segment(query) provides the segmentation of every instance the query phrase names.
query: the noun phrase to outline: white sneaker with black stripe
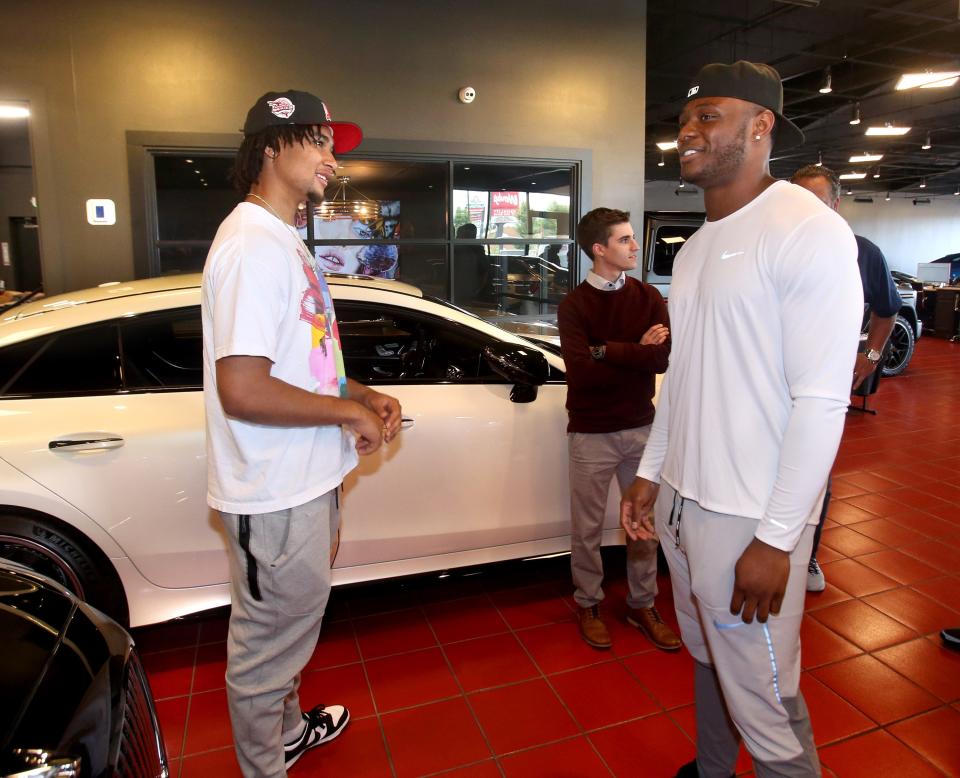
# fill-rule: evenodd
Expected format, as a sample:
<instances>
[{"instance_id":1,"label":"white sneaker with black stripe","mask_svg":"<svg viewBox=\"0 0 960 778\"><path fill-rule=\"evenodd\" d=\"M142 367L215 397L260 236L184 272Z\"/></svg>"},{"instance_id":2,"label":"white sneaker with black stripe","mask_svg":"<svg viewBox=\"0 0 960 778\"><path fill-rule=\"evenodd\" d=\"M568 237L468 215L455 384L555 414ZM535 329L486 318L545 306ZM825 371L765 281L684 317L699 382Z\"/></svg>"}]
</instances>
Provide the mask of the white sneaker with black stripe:
<instances>
[{"instance_id":1,"label":"white sneaker with black stripe","mask_svg":"<svg viewBox=\"0 0 960 778\"><path fill-rule=\"evenodd\" d=\"M302 714L305 723L303 731L299 737L292 742L284 744L285 766L288 771L306 751L331 740L338 736L346 726L349 720L349 712L345 707L338 705L318 705L310 711Z\"/></svg>"},{"instance_id":2,"label":"white sneaker with black stripe","mask_svg":"<svg viewBox=\"0 0 960 778\"><path fill-rule=\"evenodd\" d=\"M826 583L824 575L815 557L811 557L808 566L808 574L806 588L807 592L820 592L825 590Z\"/></svg>"}]
</instances>

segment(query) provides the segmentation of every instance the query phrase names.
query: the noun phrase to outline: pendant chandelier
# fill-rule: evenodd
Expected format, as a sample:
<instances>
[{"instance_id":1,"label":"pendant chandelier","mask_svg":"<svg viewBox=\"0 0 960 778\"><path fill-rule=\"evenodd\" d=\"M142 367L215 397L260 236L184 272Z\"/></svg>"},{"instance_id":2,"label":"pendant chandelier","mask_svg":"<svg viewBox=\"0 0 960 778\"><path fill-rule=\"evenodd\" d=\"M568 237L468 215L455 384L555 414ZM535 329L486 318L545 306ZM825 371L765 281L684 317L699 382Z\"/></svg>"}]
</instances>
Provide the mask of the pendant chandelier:
<instances>
[{"instance_id":1,"label":"pendant chandelier","mask_svg":"<svg viewBox=\"0 0 960 778\"><path fill-rule=\"evenodd\" d=\"M327 221L339 218L350 218L356 220L377 220L380 216L380 205L378 201L367 198L354 187L350 186L350 176L337 176L338 187L329 199L325 199L317 208L316 212L319 217ZM348 189L356 196L348 198Z\"/></svg>"}]
</instances>

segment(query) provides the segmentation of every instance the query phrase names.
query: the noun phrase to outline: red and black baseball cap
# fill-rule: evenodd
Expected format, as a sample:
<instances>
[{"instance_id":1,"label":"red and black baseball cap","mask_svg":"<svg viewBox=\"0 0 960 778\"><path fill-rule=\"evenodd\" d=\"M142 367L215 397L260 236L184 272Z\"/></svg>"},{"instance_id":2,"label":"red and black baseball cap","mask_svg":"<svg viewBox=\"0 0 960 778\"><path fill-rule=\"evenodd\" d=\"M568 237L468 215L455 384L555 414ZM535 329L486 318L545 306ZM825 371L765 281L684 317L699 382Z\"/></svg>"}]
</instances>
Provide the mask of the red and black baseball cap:
<instances>
[{"instance_id":1,"label":"red and black baseball cap","mask_svg":"<svg viewBox=\"0 0 960 778\"><path fill-rule=\"evenodd\" d=\"M333 132L335 153L343 153L351 151L361 143L363 135L359 126L349 122L334 122L326 105L321 99L307 92L295 90L289 90L282 92L269 92L260 97L249 111L242 132L247 136L255 134L269 127L291 125L324 125L330 127Z\"/></svg>"},{"instance_id":2,"label":"red and black baseball cap","mask_svg":"<svg viewBox=\"0 0 960 778\"><path fill-rule=\"evenodd\" d=\"M783 115L783 91L780 75L774 68L766 64L741 61L730 64L715 63L704 66L690 83L685 102L704 97L722 97L735 98L756 104L773 112L777 121L776 140L773 149L778 151L802 144L804 140L803 132Z\"/></svg>"}]
</instances>

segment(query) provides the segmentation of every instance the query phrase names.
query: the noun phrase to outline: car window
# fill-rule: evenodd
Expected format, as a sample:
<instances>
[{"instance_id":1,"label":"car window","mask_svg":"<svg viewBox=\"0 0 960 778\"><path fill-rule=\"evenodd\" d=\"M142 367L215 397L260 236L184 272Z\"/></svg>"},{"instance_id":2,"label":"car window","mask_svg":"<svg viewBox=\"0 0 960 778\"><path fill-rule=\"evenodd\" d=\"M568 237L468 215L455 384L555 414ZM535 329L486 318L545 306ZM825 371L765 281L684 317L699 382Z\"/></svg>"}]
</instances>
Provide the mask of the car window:
<instances>
[{"instance_id":1,"label":"car window","mask_svg":"<svg viewBox=\"0 0 960 778\"><path fill-rule=\"evenodd\" d=\"M336 306L338 324L344 353L345 369L349 377L363 383L459 383L482 382L505 383L504 379L492 371L482 355L483 346L495 341L462 325L425 314L419 314L384 306L338 302Z\"/></svg>"},{"instance_id":2,"label":"car window","mask_svg":"<svg viewBox=\"0 0 960 778\"><path fill-rule=\"evenodd\" d=\"M124 384L127 389L184 388L200 390L203 384L202 365L202 334L200 308L195 307L136 317L121 321L121 337L124 371Z\"/></svg>"},{"instance_id":3,"label":"car window","mask_svg":"<svg viewBox=\"0 0 960 778\"><path fill-rule=\"evenodd\" d=\"M675 257L686 241L700 227L687 225L661 225L657 227L654 242L653 273L658 276L668 277L672 275L672 268Z\"/></svg>"},{"instance_id":4,"label":"car window","mask_svg":"<svg viewBox=\"0 0 960 778\"><path fill-rule=\"evenodd\" d=\"M120 390L120 375L117 330L113 322L73 329L17 343L0 349L0 396L96 394Z\"/></svg>"}]
</instances>

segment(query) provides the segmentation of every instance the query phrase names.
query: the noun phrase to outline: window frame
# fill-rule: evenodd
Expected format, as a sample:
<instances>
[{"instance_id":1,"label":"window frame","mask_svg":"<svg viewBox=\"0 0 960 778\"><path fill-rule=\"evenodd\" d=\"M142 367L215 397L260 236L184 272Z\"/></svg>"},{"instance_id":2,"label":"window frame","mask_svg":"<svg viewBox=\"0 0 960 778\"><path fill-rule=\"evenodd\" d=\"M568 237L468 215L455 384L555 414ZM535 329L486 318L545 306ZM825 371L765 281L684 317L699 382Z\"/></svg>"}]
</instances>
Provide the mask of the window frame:
<instances>
[{"instance_id":1,"label":"window frame","mask_svg":"<svg viewBox=\"0 0 960 778\"><path fill-rule=\"evenodd\" d=\"M567 167L571 168L570 222L573 226L592 205L592 153L591 149L431 141L367 138L357 151L343 155L343 160L360 159L406 162L447 163L445 208L446 236L442 238L401 238L378 240L348 239L312 240L312 219L308 219L308 247L312 252L317 245L443 245L447 247L448 290L454 290L455 252L457 245L513 245L545 242L532 239L457 239L455 235L453 195L455 165L492 164ZM215 134L137 131L126 131L131 207L131 225L134 241L134 278L154 277L161 274L155 160L157 155L175 155L218 156L235 153L242 139L239 134ZM572 236L547 242L569 244L571 286L581 275L581 256ZM163 241L164 245L208 245L210 241Z\"/></svg>"}]
</instances>

